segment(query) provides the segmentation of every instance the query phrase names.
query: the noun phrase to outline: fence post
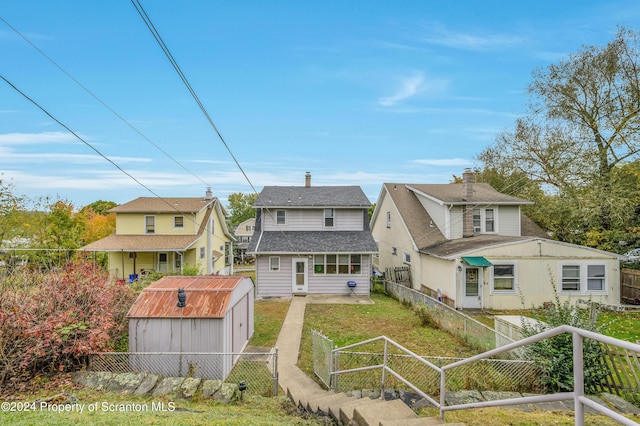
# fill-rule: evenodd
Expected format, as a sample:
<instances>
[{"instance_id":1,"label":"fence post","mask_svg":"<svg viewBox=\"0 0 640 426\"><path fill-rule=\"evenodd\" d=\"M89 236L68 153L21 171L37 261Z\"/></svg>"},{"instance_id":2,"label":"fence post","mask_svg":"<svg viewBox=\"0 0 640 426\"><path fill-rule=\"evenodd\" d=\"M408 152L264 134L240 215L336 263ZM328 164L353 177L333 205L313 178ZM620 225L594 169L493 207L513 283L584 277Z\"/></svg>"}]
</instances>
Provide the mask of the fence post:
<instances>
[{"instance_id":1,"label":"fence post","mask_svg":"<svg viewBox=\"0 0 640 426\"><path fill-rule=\"evenodd\" d=\"M276 347L274 348L273 361L274 366L273 379L273 395L276 396L278 395L279 382L278 363L278 348Z\"/></svg>"},{"instance_id":2,"label":"fence post","mask_svg":"<svg viewBox=\"0 0 640 426\"><path fill-rule=\"evenodd\" d=\"M380 399L384 400L384 391L386 384L386 370L387 366L388 346L388 342L386 338L384 341L383 365L382 370L382 375L381 392Z\"/></svg>"},{"instance_id":3,"label":"fence post","mask_svg":"<svg viewBox=\"0 0 640 426\"><path fill-rule=\"evenodd\" d=\"M573 391L574 397L575 426L584 426L584 407L582 402L578 398L584 396L584 374L583 351L583 337L574 331L572 332L573 342L573 361L574 383L574 389Z\"/></svg>"}]
</instances>

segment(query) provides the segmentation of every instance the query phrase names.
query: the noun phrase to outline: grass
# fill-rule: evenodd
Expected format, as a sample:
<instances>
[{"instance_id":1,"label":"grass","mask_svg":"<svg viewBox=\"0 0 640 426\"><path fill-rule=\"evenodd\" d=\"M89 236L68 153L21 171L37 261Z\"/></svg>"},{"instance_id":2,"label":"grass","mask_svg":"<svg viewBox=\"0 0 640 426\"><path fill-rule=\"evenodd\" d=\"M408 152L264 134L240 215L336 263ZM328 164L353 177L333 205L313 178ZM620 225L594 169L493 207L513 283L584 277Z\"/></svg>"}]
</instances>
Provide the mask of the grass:
<instances>
[{"instance_id":1,"label":"grass","mask_svg":"<svg viewBox=\"0 0 640 426\"><path fill-rule=\"evenodd\" d=\"M160 424L183 425L323 425L313 417L301 415L290 401L283 396L269 398L254 396L245 397L241 402L226 404L208 399L178 400L173 402L163 397L153 397L134 395L125 395L117 393L78 389L72 391L77 397L78 405L84 408L83 412L76 411L68 412L51 411L45 407L41 410L16 412L0 411L0 424L23 425L33 425L38 424L75 426L79 424L106 425L156 425ZM37 398L51 396L51 394L24 395L22 401L33 401ZM90 411L88 407L97 403L97 409ZM158 409L162 405L165 411Z\"/></svg>"},{"instance_id":2,"label":"grass","mask_svg":"<svg viewBox=\"0 0 640 426\"><path fill-rule=\"evenodd\" d=\"M459 357L465 357L476 353L461 339L451 335L445 331L420 326L421 320L412 309L384 295L378 294L370 294L374 304L368 305L335 305L307 304L298 366L309 375L313 377L313 369L311 353L311 329L319 331L333 341L337 348L384 335L420 355Z\"/></svg>"},{"instance_id":3,"label":"grass","mask_svg":"<svg viewBox=\"0 0 640 426\"><path fill-rule=\"evenodd\" d=\"M289 308L290 301L278 299L273 301L256 301L254 305L254 334L248 344L252 346L274 347L283 323Z\"/></svg>"}]
</instances>

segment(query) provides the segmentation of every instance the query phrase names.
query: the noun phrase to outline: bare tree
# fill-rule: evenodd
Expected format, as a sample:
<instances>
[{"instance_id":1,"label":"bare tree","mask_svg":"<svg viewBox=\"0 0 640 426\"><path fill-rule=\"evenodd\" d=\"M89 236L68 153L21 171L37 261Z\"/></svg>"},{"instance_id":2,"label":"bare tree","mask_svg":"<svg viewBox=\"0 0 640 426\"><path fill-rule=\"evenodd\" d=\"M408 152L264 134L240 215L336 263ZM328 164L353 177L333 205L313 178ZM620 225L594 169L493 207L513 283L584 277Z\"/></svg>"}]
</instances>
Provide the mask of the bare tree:
<instances>
[{"instance_id":1,"label":"bare tree","mask_svg":"<svg viewBox=\"0 0 640 426\"><path fill-rule=\"evenodd\" d=\"M612 41L605 46L588 46L558 63L534 71L528 90L530 97L529 110L526 116L517 120L514 129L500 134L494 145L484 150L479 156L485 167L510 169L527 173L533 179L544 184L548 192L559 194L575 203L579 197L583 203L586 190L592 203L588 208L592 212L590 219L597 222L588 224L608 231L612 225L612 218L621 215L615 209L629 209L622 199L612 203L611 195L617 192L615 188L614 168L636 159L640 150L640 34L621 27Z\"/></svg>"}]
</instances>

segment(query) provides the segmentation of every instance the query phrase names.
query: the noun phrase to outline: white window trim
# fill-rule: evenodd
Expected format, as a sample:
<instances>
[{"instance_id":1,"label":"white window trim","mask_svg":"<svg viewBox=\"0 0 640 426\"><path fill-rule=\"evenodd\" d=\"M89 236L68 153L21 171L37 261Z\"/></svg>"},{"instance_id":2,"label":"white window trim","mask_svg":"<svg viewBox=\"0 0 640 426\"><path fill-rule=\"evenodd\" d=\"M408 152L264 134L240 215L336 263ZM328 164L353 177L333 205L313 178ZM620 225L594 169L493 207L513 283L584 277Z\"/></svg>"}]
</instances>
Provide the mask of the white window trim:
<instances>
[{"instance_id":1,"label":"white window trim","mask_svg":"<svg viewBox=\"0 0 640 426\"><path fill-rule=\"evenodd\" d=\"M200 250L199 255L200 259L204 259L206 256L206 248L204 247L200 247Z\"/></svg>"},{"instance_id":2,"label":"white window trim","mask_svg":"<svg viewBox=\"0 0 640 426\"><path fill-rule=\"evenodd\" d=\"M268 267L268 271L272 272L276 272L280 271L281 266L280 263L280 257L278 256L270 256L269 259ZM273 259L277 259L277 264L278 262L277 268L272 268L272 261Z\"/></svg>"},{"instance_id":3,"label":"white window trim","mask_svg":"<svg viewBox=\"0 0 640 426\"><path fill-rule=\"evenodd\" d=\"M331 208L326 208L324 209L323 210L323 227L326 228L335 228L335 223L336 217L335 219L336 214L335 209ZM327 214L327 210L331 210L332 214L331 215L332 224L330 225L325 224L327 219L328 219Z\"/></svg>"},{"instance_id":4,"label":"white window trim","mask_svg":"<svg viewBox=\"0 0 640 426\"><path fill-rule=\"evenodd\" d=\"M411 263L411 254L407 252L403 252L403 263L406 264L410 265Z\"/></svg>"},{"instance_id":5,"label":"white window trim","mask_svg":"<svg viewBox=\"0 0 640 426\"><path fill-rule=\"evenodd\" d=\"M387 228L391 228L391 213L392 212L388 211L386 213L386 226Z\"/></svg>"},{"instance_id":6,"label":"white window trim","mask_svg":"<svg viewBox=\"0 0 640 426\"><path fill-rule=\"evenodd\" d=\"M364 255L357 253L329 253L325 254L317 254L312 257L312 275L322 276L329 275L333 276L338 275L347 276L362 275L363 271L363 267ZM327 255L336 255L336 273L327 273ZM340 255L347 255L348 259L347 268L349 272L345 274L339 272L340 266L343 265L340 261ZM360 257L360 262L359 264L360 268L359 272L352 272L352 267L357 264L352 263L352 256L359 255ZM316 272L315 268L316 264L316 256L323 256L323 272Z\"/></svg>"},{"instance_id":7,"label":"white window trim","mask_svg":"<svg viewBox=\"0 0 640 426\"><path fill-rule=\"evenodd\" d=\"M499 230L499 223L498 219L499 215L498 206L488 206L486 207L477 207L472 210L472 216L473 214L473 210L479 210L480 216L480 227L479 232L475 225L473 226L475 234L498 234ZM486 225L487 221L486 212L488 210L493 210L493 223L494 231L486 231Z\"/></svg>"},{"instance_id":8,"label":"white window trim","mask_svg":"<svg viewBox=\"0 0 640 426\"><path fill-rule=\"evenodd\" d=\"M156 229L157 228L156 217L155 215L145 215L144 218L144 234L147 235L153 235L157 234ZM149 217L153 218L153 227L154 231L152 232L148 232L147 229L147 218L149 218Z\"/></svg>"},{"instance_id":9,"label":"white window trim","mask_svg":"<svg viewBox=\"0 0 640 426\"><path fill-rule=\"evenodd\" d=\"M275 224L278 225L286 225L287 223L287 214L286 210L282 209L276 209L274 220ZM278 212L281 211L282 211L284 215L284 219L283 223L279 223L278 220Z\"/></svg>"},{"instance_id":10,"label":"white window trim","mask_svg":"<svg viewBox=\"0 0 640 426\"><path fill-rule=\"evenodd\" d=\"M184 229L184 216L178 215L173 217L173 225L174 229ZM176 219L180 217L181 219L182 217L182 225L180 226L176 226Z\"/></svg>"},{"instance_id":11,"label":"white window trim","mask_svg":"<svg viewBox=\"0 0 640 426\"><path fill-rule=\"evenodd\" d=\"M513 266L513 289L509 290L501 289L495 289L494 282L494 269L492 266L490 269L491 294L497 294L495 295L505 294L512 295L518 293L518 264L513 261L501 261L499 262L492 262L496 265L509 265Z\"/></svg>"},{"instance_id":12,"label":"white window trim","mask_svg":"<svg viewBox=\"0 0 640 426\"><path fill-rule=\"evenodd\" d=\"M589 294L600 295L608 295L609 272L608 263L600 261L586 262L567 262L562 262L558 263L558 271L557 269L558 283L557 290L559 294L566 295L585 295ZM580 275L579 288L578 290L563 290L562 281L562 272L563 266L579 266ZM588 278L588 266L595 266L597 265L604 266L605 277L604 277L602 290L587 290Z\"/></svg>"}]
</instances>

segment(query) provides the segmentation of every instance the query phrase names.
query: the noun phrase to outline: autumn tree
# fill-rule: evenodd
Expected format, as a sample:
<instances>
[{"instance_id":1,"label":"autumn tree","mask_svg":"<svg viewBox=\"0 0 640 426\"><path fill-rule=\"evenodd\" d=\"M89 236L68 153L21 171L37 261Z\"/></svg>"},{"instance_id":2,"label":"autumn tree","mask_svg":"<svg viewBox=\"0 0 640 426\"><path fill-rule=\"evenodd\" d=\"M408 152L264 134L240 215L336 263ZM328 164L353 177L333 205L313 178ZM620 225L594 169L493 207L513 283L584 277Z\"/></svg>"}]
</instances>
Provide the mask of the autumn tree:
<instances>
[{"instance_id":1,"label":"autumn tree","mask_svg":"<svg viewBox=\"0 0 640 426\"><path fill-rule=\"evenodd\" d=\"M231 193L228 198L228 209L230 214L229 217L228 222L230 229L234 229L237 225L250 218L255 217L255 210L251 207L258 194L254 193L244 194L246 193Z\"/></svg>"},{"instance_id":2,"label":"autumn tree","mask_svg":"<svg viewBox=\"0 0 640 426\"><path fill-rule=\"evenodd\" d=\"M0 179L0 246L4 240L14 237L17 231L22 227L21 224L24 214L25 196L16 195L14 185L10 182L5 181L7 180Z\"/></svg>"},{"instance_id":3,"label":"autumn tree","mask_svg":"<svg viewBox=\"0 0 640 426\"><path fill-rule=\"evenodd\" d=\"M623 227L629 211L634 211L636 200L623 196L633 188L623 185L629 181L618 180L620 168L638 158L640 148L640 34L621 27L612 41L605 46L586 46L566 59L534 72L528 91L530 97L529 110L525 116L517 120L513 129L499 135L495 143L478 156L486 168L525 173L542 186L546 193L554 197L556 213L570 213L555 231L582 235L594 229L606 232Z\"/></svg>"}]
</instances>

